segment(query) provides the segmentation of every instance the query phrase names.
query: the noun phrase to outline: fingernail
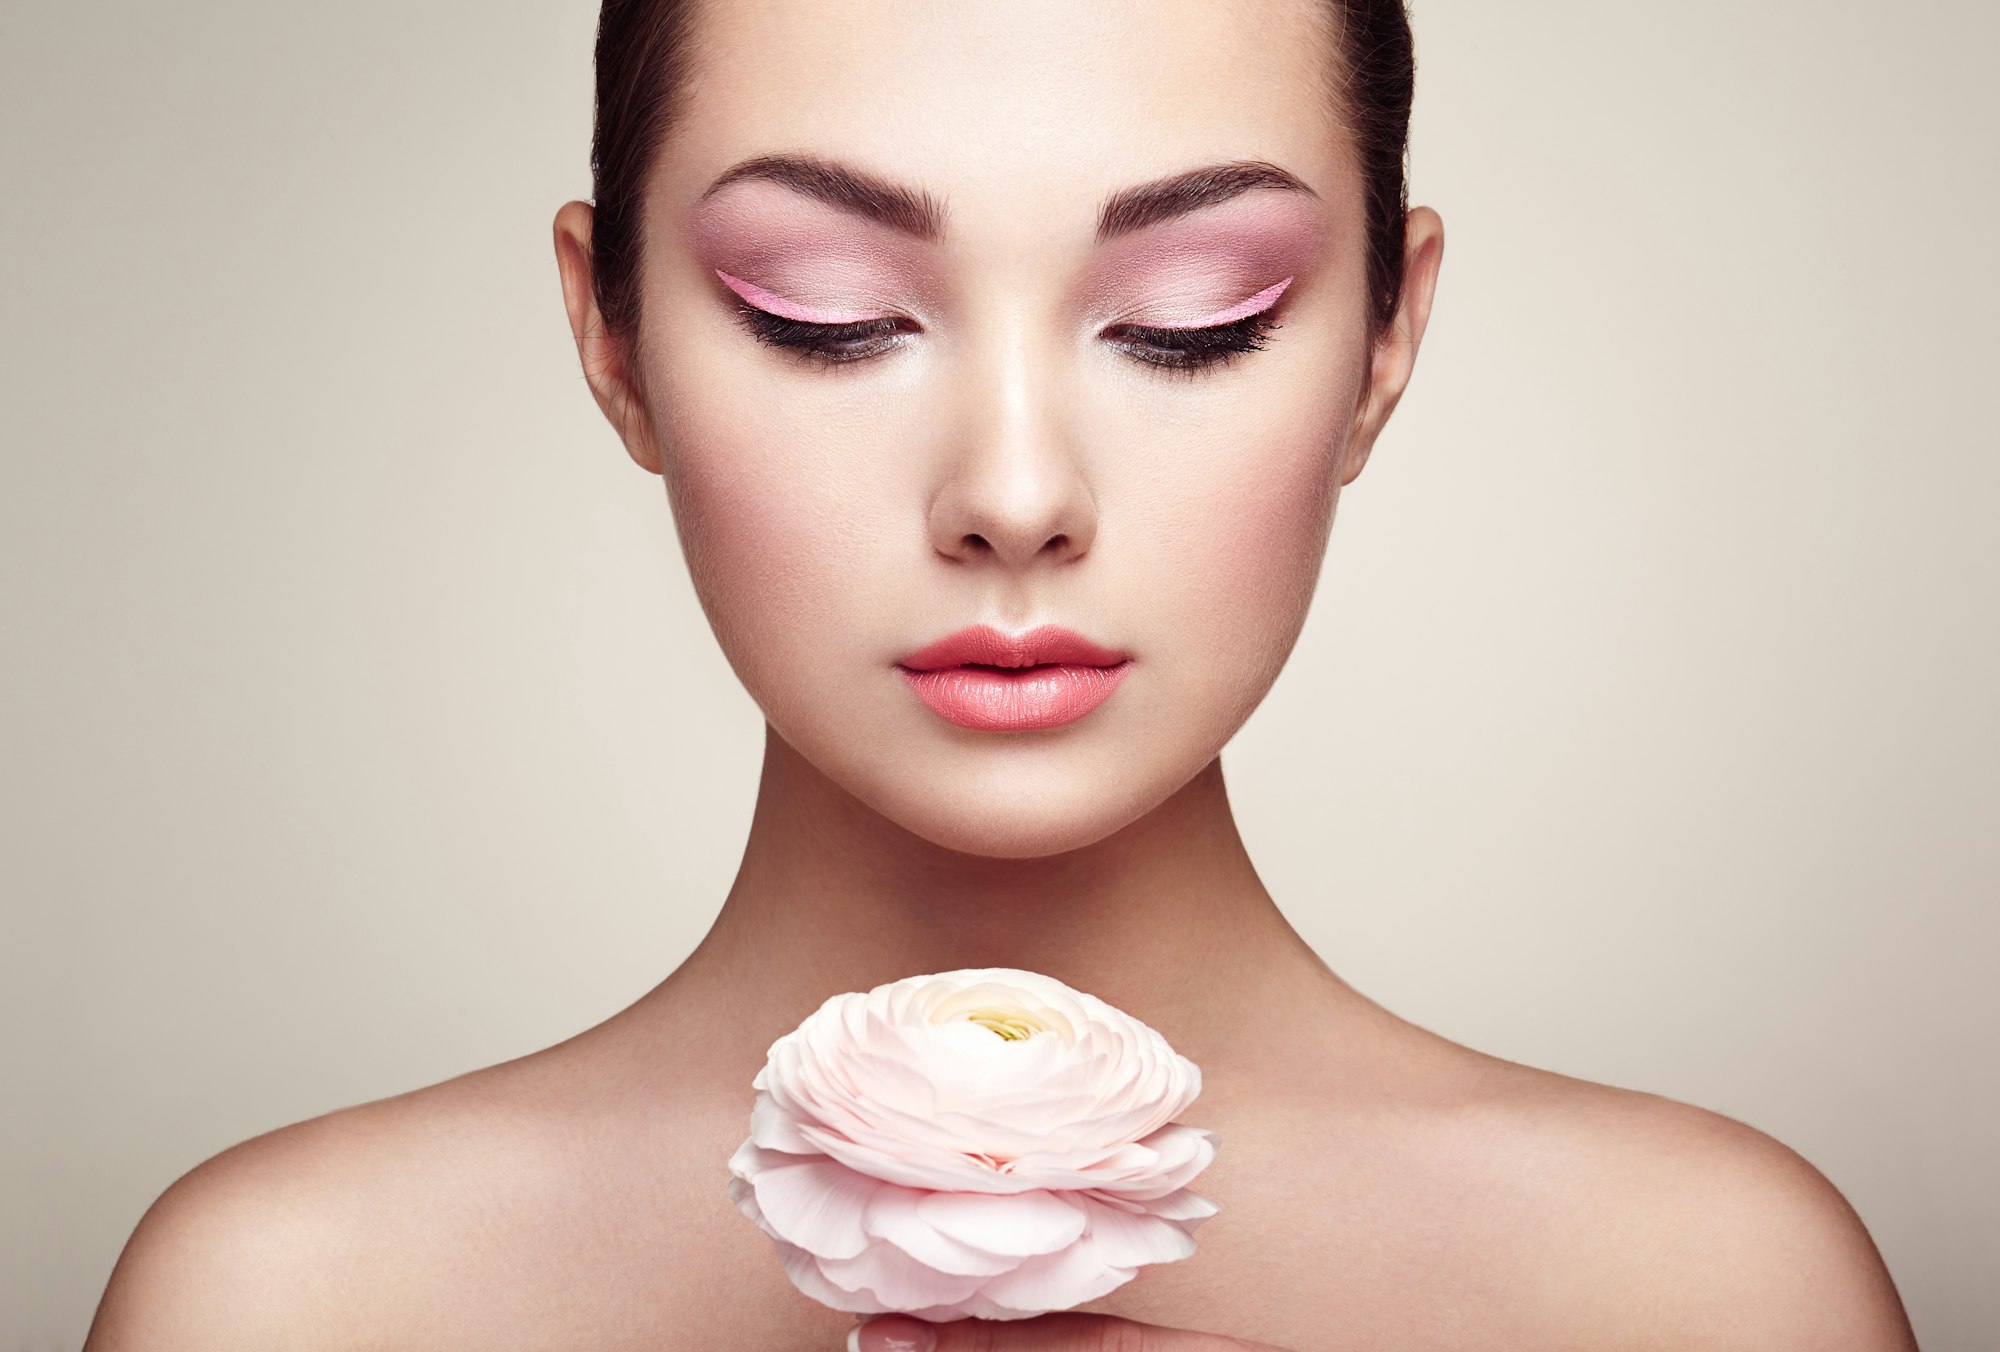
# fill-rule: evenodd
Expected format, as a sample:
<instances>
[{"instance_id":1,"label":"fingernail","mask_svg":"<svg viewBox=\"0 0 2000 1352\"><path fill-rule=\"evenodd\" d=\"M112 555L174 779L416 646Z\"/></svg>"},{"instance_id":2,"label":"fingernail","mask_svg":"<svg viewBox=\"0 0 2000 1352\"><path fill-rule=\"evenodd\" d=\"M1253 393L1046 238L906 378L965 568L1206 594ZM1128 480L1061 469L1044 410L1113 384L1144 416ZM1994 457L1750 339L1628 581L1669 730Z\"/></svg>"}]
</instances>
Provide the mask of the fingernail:
<instances>
[{"instance_id":1,"label":"fingernail","mask_svg":"<svg viewBox=\"0 0 2000 1352\"><path fill-rule=\"evenodd\" d=\"M847 1352L934 1352L937 1337L932 1326L927 1322L900 1315L890 1315L871 1320L850 1330L847 1339Z\"/></svg>"}]
</instances>

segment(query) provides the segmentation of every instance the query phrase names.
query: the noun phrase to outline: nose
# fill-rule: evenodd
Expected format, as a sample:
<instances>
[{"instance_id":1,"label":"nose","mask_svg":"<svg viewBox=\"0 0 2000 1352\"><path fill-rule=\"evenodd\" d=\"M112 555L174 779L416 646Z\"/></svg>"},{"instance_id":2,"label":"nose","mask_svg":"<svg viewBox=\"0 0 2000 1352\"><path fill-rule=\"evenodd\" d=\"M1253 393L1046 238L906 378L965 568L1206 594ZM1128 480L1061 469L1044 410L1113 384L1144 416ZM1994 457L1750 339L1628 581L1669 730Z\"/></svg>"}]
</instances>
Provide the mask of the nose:
<instances>
[{"instance_id":1,"label":"nose","mask_svg":"<svg viewBox=\"0 0 2000 1352\"><path fill-rule=\"evenodd\" d=\"M952 387L958 391L945 474L929 506L929 533L936 552L955 561L1014 569L1073 562L1087 553L1094 539L1098 512L1085 467L1074 444L1071 402L1057 371L1036 354L1028 337L1018 332L965 355L964 369L952 373Z\"/></svg>"}]
</instances>

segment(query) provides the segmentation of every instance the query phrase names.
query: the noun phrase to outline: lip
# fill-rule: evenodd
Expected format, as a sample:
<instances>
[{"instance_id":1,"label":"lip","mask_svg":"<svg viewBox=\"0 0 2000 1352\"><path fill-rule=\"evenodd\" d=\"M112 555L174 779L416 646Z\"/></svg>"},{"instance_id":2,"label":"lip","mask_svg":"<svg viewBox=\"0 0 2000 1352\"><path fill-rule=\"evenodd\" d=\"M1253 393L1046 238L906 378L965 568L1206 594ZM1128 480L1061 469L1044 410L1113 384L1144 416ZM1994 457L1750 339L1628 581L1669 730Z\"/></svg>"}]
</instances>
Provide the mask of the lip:
<instances>
[{"instance_id":1,"label":"lip","mask_svg":"<svg viewBox=\"0 0 2000 1352\"><path fill-rule=\"evenodd\" d=\"M897 672L926 705L953 724L978 730L1019 731L1058 727L1080 719L1110 696L1131 666L1130 656L1096 643L1062 626L1050 624L1013 636L988 625L980 624L960 629L906 656L896 666Z\"/></svg>"}]
</instances>

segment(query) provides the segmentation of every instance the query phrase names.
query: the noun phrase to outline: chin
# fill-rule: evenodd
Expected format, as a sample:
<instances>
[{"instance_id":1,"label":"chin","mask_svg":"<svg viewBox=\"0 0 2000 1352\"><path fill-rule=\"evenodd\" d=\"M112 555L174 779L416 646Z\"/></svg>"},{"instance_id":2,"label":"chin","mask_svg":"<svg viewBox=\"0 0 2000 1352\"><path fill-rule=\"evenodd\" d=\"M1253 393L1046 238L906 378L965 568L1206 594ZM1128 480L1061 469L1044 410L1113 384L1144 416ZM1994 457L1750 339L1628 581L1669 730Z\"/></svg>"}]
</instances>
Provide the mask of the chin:
<instances>
[{"instance_id":1,"label":"chin","mask_svg":"<svg viewBox=\"0 0 2000 1352\"><path fill-rule=\"evenodd\" d=\"M1172 798L1209 765L1267 688L1272 671L1135 672L1105 702L1068 724L1031 731L986 731L956 725L921 703L900 681L888 676L836 703L827 699L828 688L748 682L773 731L799 765L845 801L943 850L992 859L1038 859L1086 849L1127 828Z\"/></svg>"},{"instance_id":2,"label":"chin","mask_svg":"<svg viewBox=\"0 0 2000 1352\"><path fill-rule=\"evenodd\" d=\"M1115 805L1097 797L1088 797L1073 810L1066 803L1050 803L1046 795L1024 794L1014 800L982 803L943 800L919 792L908 799L871 806L898 825L937 846L965 854L1000 859L1031 859L1057 855L1095 845L1141 817L1156 802L1146 801Z\"/></svg>"},{"instance_id":3,"label":"chin","mask_svg":"<svg viewBox=\"0 0 2000 1352\"><path fill-rule=\"evenodd\" d=\"M1092 846L1138 820L1182 787L1206 762L1151 763L1127 745L1106 743L1093 749L1074 743L1066 747L1016 745L939 753L935 746L913 747L893 759L876 759L830 776L859 801L894 824L943 849L992 858L1036 859Z\"/></svg>"}]
</instances>

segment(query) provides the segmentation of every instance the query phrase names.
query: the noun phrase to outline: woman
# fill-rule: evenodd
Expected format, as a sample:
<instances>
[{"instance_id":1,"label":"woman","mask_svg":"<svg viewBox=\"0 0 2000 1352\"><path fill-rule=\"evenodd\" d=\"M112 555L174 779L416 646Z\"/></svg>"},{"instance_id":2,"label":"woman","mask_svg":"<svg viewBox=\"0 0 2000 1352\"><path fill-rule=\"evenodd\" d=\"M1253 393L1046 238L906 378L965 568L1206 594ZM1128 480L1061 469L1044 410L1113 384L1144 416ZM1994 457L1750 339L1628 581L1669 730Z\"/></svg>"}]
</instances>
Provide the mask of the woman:
<instances>
[{"instance_id":1,"label":"woman","mask_svg":"<svg viewBox=\"0 0 2000 1352\"><path fill-rule=\"evenodd\" d=\"M91 1348L834 1348L855 1322L798 1294L722 1186L766 1048L829 995L927 971L1002 964L1044 971L1144 1018L1205 1070L1199 1122L1226 1142L1201 1191L1223 1205L1193 1260L1160 1266L1071 1316L924 1331L938 1348L1908 1348L1908 1324L1868 1235L1832 1186L1784 1146L1713 1113L1501 1062L1413 1027L1346 986L1295 933L1260 883L1233 825L1218 754L1272 685L1306 617L1340 490L1355 480L1412 374L1443 252L1437 213L1404 207L1402 164L1412 74L1407 23L1392 1L700 5L609 0L600 26L596 204L567 203L554 228L564 296L588 384L636 463L663 478L697 591L727 656L768 719L763 779L742 867L705 942L655 990L608 1022L534 1056L260 1137L197 1168L154 1205L125 1251L92 1331ZM861 1346L921 1346L907 1322L881 1321Z\"/></svg>"}]
</instances>

